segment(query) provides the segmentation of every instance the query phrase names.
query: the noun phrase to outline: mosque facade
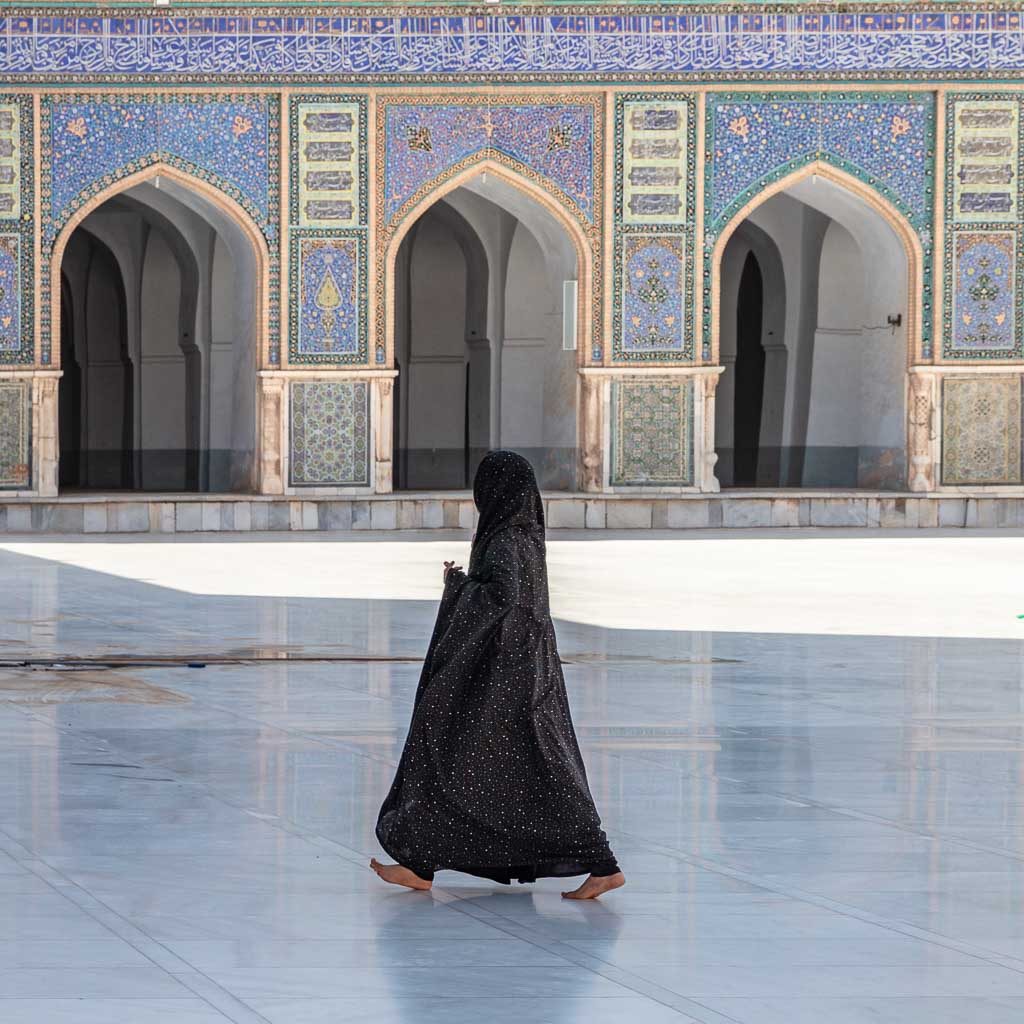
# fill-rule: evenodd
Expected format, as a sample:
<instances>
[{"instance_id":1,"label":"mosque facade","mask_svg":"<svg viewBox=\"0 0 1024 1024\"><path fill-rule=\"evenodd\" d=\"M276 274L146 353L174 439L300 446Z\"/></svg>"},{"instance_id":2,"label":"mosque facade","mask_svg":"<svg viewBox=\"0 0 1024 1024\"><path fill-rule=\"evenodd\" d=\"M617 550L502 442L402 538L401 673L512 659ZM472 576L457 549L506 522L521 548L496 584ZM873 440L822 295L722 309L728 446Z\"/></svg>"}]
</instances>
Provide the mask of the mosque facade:
<instances>
[{"instance_id":1,"label":"mosque facade","mask_svg":"<svg viewBox=\"0 0 1024 1024\"><path fill-rule=\"evenodd\" d=\"M758 488L924 496L1024 496L1022 488L1024 25L1019 4L931 3L528 3L35 5L6 4L0 15L0 483L8 499L111 492L197 493L329 499L465 489L482 451L501 445L527 453L547 491L658 497Z\"/></svg>"}]
</instances>

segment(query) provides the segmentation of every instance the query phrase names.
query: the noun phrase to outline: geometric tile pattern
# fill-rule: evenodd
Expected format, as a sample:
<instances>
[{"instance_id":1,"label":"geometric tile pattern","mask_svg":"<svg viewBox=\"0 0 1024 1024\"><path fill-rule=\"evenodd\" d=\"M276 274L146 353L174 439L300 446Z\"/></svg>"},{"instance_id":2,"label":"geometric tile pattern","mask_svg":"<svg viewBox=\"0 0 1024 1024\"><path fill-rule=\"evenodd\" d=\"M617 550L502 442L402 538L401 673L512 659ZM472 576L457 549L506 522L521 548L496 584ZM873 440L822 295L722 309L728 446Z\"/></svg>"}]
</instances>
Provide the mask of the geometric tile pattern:
<instances>
[{"instance_id":1,"label":"geometric tile pattern","mask_svg":"<svg viewBox=\"0 0 1024 1024\"><path fill-rule=\"evenodd\" d=\"M30 383L26 381L8 381L0 381L0 489L28 489L31 485L30 461L31 435L31 418Z\"/></svg>"},{"instance_id":2,"label":"geometric tile pattern","mask_svg":"<svg viewBox=\"0 0 1024 1024\"><path fill-rule=\"evenodd\" d=\"M954 153L952 186L954 217L957 222L1015 222L1018 218L1019 182L1019 100L996 98L992 100L955 100L951 103Z\"/></svg>"},{"instance_id":3,"label":"geometric tile pattern","mask_svg":"<svg viewBox=\"0 0 1024 1024\"><path fill-rule=\"evenodd\" d=\"M689 182L688 162L693 153L688 140L689 100L650 99L625 101L622 108L622 162L615 167L619 176L622 223L635 225L680 224L690 221L687 199Z\"/></svg>"},{"instance_id":4,"label":"geometric tile pattern","mask_svg":"<svg viewBox=\"0 0 1024 1024\"><path fill-rule=\"evenodd\" d=\"M690 485L693 481L693 379L621 379L612 382L611 471L611 484L617 486L642 485Z\"/></svg>"},{"instance_id":5,"label":"geometric tile pattern","mask_svg":"<svg viewBox=\"0 0 1024 1024\"><path fill-rule=\"evenodd\" d=\"M650 233L622 234L616 258L614 317L614 357L626 359L660 359L670 354L692 360L692 331L687 329L688 292L688 270L692 264L688 252L687 238L684 234Z\"/></svg>"},{"instance_id":6,"label":"geometric tile pattern","mask_svg":"<svg viewBox=\"0 0 1024 1024\"><path fill-rule=\"evenodd\" d=\"M292 381L289 393L290 423L290 482L292 486L367 486L369 482L369 384L365 381Z\"/></svg>"},{"instance_id":7,"label":"geometric tile pattern","mask_svg":"<svg viewBox=\"0 0 1024 1024\"><path fill-rule=\"evenodd\" d=\"M1014 484L1022 482L1021 445L1021 378L1017 376L992 376L987 374L961 378L946 377L943 382L942 401L942 484Z\"/></svg>"},{"instance_id":8,"label":"geometric tile pattern","mask_svg":"<svg viewBox=\"0 0 1024 1024\"><path fill-rule=\"evenodd\" d=\"M20 116L21 109L18 103L0 104L0 219L11 219L16 220L21 216L20 189L22 153L21 148Z\"/></svg>"},{"instance_id":9,"label":"geometric tile pattern","mask_svg":"<svg viewBox=\"0 0 1024 1024\"><path fill-rule=\"evenodd\" d=\"M354 231L342 236L336 232L294 232L291 241L291 348L288 360L297 363L362 363L366 361L366 313L367 297L363 232Z\"/></svg>"},{"instance_id":10,"label":"geometric tile pattern","mask_svg":"<svg viewBox=\"0 0 1024 1024\"><path fill-rule=\"evenodd\" d=\"M292 168L292 202L298 206L298 217L292 221L304 227L349 227L364 223L363 202L366 186L363 164L366 150L361 138L365 132L364 101L339 102L321 97L317 102L296 102L293 96Z\"/></svg>"},{"instance_id":11,"label":"geometric tile pattern","mask_svg":"<svg viewBox=\"0 0 1024 1024\"><path fill-rule=\"evenodd\" d=\"M567 199L588 222L594 220L595 102L573 103L566 96L563 102L509 104L504 100L487 104L479 96L460 102L397 104L388 101L384 109L384 215L387 223L468 158L483 151L498 153L542 179L560 198Z\"/></svg>"},{"instance_id":12,"label":"geometric tile pattern","mask_svg":"<svg viewBox=\"0 0 1024 1024\"><path fill-rule=\"evenodd\" d=\"M856 4L802 8L803 4L750 5L707 3L708 11L685 3L658 5L509 4L499 11L480 6L408 4L351 6L342 4L260 10L255 5L146 11L140 4L125 12L87 9L88 16L67 16L41 8L0 21L0 77L12 81L50 75L78 81L129 78L208 82L220 76L237 82L273 78L335 84L356 81L419 81L436 86L446 81L477 81L486 76L527 81L593 78L642 81L721 78L768 80L826 72L839 79L969 77L1020 77L1024 64L1024 41L1015 3L988 5L976 15L963 3Z\"/></svg>"},{"instance_id":13,"label":"geometric tile pattern","mask_svg":"<svg viewBox=\"0 0 1024 1024\"><path fill-rule=\"evenodd\" d=\"M991 356L1013 357L1020 352L1020 303L1017 291L1017 236L1015 231L991 231L957 230L952 233L953 249L953 271L947 283L947 292L951 322L951 346L954 352L971 354L981 349Z\"/></svg>"}]
</instances>

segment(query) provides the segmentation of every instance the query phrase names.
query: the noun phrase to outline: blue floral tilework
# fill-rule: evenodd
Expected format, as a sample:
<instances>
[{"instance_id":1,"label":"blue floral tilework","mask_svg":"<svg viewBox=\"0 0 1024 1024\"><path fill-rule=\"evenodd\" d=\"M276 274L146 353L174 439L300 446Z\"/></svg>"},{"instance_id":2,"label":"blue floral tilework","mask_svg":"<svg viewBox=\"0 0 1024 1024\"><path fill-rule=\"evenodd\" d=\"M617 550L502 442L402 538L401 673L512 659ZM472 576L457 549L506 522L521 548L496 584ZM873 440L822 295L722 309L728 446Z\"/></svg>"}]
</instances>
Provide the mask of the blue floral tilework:
<instances>
[{"instance_id":1,"label":"blue floral tilework","mask_svg":"<svg viewBox=\"0 0 1024 1024\"><path fill-rule=\"evenodd\" d=\"M692 327L689 312L689 282L691 263L688 257L688 238L682 233L645 233L621 234L616 260L613 357L616 361L673 358L692 359Z\"/></svg>"},{"instance_id":2,"label":"blue floral tilework","mask_svg":"<svg viewBox=\"0 0 1024 1024\"><path fill-rule=\"evenodd\" d=\"M369 384L365 381L293 381L290 386L289 396L290 418L290 482L292 486L369 486Z\"/></svg>"},{"instance_id":3,"label":"blue floral tilework","mask_svg":"<svg viewBox=\"0 0 1024 1024\"><path fill-rule=\"evenodd\" d=\"M349 363L366 361L366 295L364 240L361 233L354 232L346 236L321 231L292 238L292 308L290 361L297 363Z\"/></svg>"},{"instance_id":4,"label":"blue floral tilework","mask_svg":"<svg viewBox=\"0 0 1024 1024\"><path fill-rule=\"evenodd\" d=\"M992 357L1013 357L1019 355L1021 346L1017 264L1017 237L1014 231L983 231L961 230L952 233L953 255L953 275L947 287L951 293L951 346L953 354L977 354L980 350Z\"/></svg>"},{"instance_id":5,"label":"blue floral tilework","mask_svg":"<svg viewBox=\"0 0 1024 1024\"><path fill-rule=\"evenodd\" d=\"M21 238L18 234L0 235L0 358L10 353L19 351L22 347L21 286L20 278L21 260L20 256Z\"/></svg>"},{"instance_id":6,"label":"blue floral tilework","mask_svg":"<svg viewBox=\"0 0 1024 1024\"><path fill-rule=\"evenodd\" d=\"M277 100L261 95L142 96L130 93L122 95L87 96L59 95L46 97L50 161L49 219L45 224L51 239L88 191L99 182L102 186L159 161L203 169L231 187L265 230L272 235L276 230L270 212L270 198L277 190L274 153L276 129L272 131L270 105Z\"/></svg>"},{"instance_id":7,"label":"blue floral tilework","mask_svg":"<svg viewBox=\"0 0 1024 1024\"><path fill-rule=\"evenodd\" d=\"M384 205L386 222L391 222L399 212L425 186L453 170L467 158L483 151L502 154L546 180L573 204L589 222L594 220L594 155L595 121L593 104L571 104L493 105L455 103L391 105L385 107L385 144Z\"/></svg>"},{"instance_id":8,"label":"blue floral tilework","mask_svg":"<svg viewBox=\"0 0 1024 1024\"><path fill-rule=\"evenodd\" d=\"M797 167L817 157L832 163L892 196L916 226L929 221L931 200L930 177L934 156L933 148L934 100L929 94L885 95L819 93L815 94L774 94L740 98L708 96L707 148L713 159L708 221L718 224L742 205L751 191L763 188L772 172L784 167Z\"/></svg>"}]
</instances>

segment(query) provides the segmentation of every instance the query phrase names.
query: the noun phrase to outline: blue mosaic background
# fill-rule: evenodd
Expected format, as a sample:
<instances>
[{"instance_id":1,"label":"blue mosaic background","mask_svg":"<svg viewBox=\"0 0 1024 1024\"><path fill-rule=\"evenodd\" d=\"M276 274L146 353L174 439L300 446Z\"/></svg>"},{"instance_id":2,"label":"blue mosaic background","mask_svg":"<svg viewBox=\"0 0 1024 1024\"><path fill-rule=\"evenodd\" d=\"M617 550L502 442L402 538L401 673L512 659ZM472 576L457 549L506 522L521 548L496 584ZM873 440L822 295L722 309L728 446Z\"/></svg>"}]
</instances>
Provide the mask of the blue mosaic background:
<instances>
[{"instance_id":1,"label":"blue mosaic background","mask_svg":"<svg viewBox=\"0 0 1024 1024\"><path fill-rule=\"evenodd\" d=\"M384 187L386 220L390 221L422 187L473 154L489 148L503 154L546 178L576 205L589 222L594 220L593 140L594 130L593 107L580 105L487 106L477 105L427 105L387 106L385 118L386 159Z\"/></svg>"},{"instance_id":2,"label":"blue mosaic background","mask_svg":"<svg viewBox=\"0 0 1024 1024\"><path fill-rule=\"evenodd\" d=\"M710 93L706 101L705 158L710 167L705 188L705 230L702 358L711 359L711 266L713 249L719 232L742 207L768 186L817 158L835 166L874 189L904 215L918 236L922 247L921 356L931 359L933 330L933 243L935 151L935 101L931 93L852 92L846 93L824 92L790 93Z\"/></svg>"},{"instance_id":3,"label":"blue mosaic background","mask_svg":"<svg viewBox=\"0 0 1024 1024\"><path fill-rule=\"evenodd\" d=\"M952 233L953 257L953 297L951 345L955 352L969 354L981 351L1012 357L1018 351L1017 324L1018 306L1016 264L1016 231L986 232L962 230Z\"/></svg>"},{"instance_id":4,"label":"blue mosaic background","mask_svg":"<svg viewBox=\"0 0 1024 1024\"><path fill-rule=\"evenodd\" d=\"M930 133L934 119L934 97L918 94L897 100L880 98L833 98L835 94L758 97L738 102L709 95L707 102L707 150L714 154L710 194L709 223L722 221L747 200L750 186L762 187L767 173L783 167L797 167L813 159L821 159L853 173L891 195L916 225L926 222L930 212L929 175L934 156Z\"/></svg>"},{"instance_id":5,"label":"blue mosaic background","mask_svg":"<svg viewBox=\"0 0 1024 1024\"><path fill-rule=\"evenodd\" d=\"M353 231L344 236L337 232L310 230L292 233L291 274L292 309L290 361L297 363L349 363L366 361L366 330L367 306L364 242L361 232Z\"/></svg>"},{"instance_id":6,"label":"blue mosaic background","mask_svg":"<svg viewBox=\"0 0 1024 1024\"><path fill-rule=\"evenodd\" d=\"M14 136L14 125L3 133L10 156L5 163L17 162L16 181L17 196L9 211L0 211L0 297L0 365L26 365L35 361L33 285L34 281L33 248L35 159L33 137L32 97L28 95L0 95L0 107L17 120L17 137Z\"/></svg>"},{"instance_id":7,"label":"blue mosaic background","mask_svg":"<svg viewBox=\"0 0 1024 1024\"><path fill-rule=\"evenodd\" d=\"M160 160L176 159L206 170L234 188L272 240L278 230L270 218L272 132L268 97L233 97L174 98L165 96L137 98L128 95L120 97L48 97L49 144L52 164L49 202L51 213L47 228L52 239L80 199L97 181L105 185Z\"/></svg>"},{"instance_id":8,"label":"blue mosaic background","mask_svg":"<svg viewBox=\"0 0 1024 1024\"><path fill-rule=\"evenodd\" d=\"M205 80L222 75L240 80L268 77L339 81L422 79L428 81L485 76L539 77L576 81L582 76L644 80L726 74L759 78L825 71L850 78L869 72L900 78L935 76L942 73L1021 76L1024 65L1024 29L1017 8L978 12L969 4L944 4L937 9L908 4L905 10L850 12L748 9L678 12L678 7L626 15L621 6L579 14L557 11L429 14L385 13L327 16L298 8L282 14L239 16L197 9L186 15L82 13L69 17L39 17L11 12L0 19L0 75L9 80L45 75L103 78L125 75Z\"/></svg>"},{"instance_id":9,"label":"blue mosaic background","mask_svg":"<svg viewBox=\"0 0 1024 1024\"><path fill-rule=\"evenodd\" d=\"M616 255L616 288L614 308L614 357L624 359L663 358L669 353L692 359L692 336L686 328L686 310L688 291L686 286L687 240L685 235L645 232L625 235L620 239L620 250Z\"/></svg>"},{"instance_id":10,"label":"blue mosaic background","mask_svg":"<svg viewBox=\"0 0 1024 1024\"><path fill-rule=\"evenodd\" d=\"M21 239L19 235L0 235L0 350L5 356L9 353L17 352L22 348L21 328L20 247Z\"/></svg>"}]
</instances>

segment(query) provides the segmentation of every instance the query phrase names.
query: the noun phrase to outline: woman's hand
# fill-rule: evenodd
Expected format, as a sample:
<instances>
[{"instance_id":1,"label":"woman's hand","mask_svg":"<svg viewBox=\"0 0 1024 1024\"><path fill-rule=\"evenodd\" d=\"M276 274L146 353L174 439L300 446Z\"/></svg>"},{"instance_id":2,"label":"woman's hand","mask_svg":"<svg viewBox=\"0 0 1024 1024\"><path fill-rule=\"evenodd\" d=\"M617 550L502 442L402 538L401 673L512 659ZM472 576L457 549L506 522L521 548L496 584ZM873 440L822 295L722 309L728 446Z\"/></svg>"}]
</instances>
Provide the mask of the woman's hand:
<instances>
[{"instance_id":1,"label":"woman's hand","mask_svg":"<svg viewBox=\"0 0 1024 1024\"><path fill-rule=\"evenodd\" d=\"M462 566L457 566L454 561L444 561L443 579L446 583L449 575L451 571L462 571Z\"/></svg>"}]
</instances>

